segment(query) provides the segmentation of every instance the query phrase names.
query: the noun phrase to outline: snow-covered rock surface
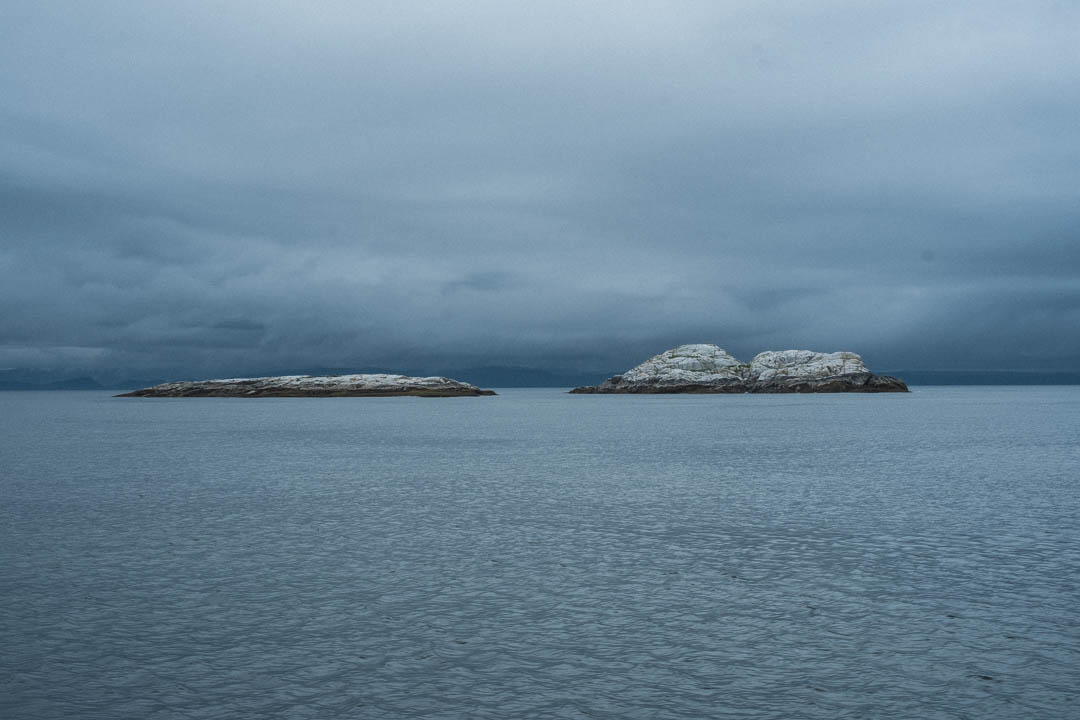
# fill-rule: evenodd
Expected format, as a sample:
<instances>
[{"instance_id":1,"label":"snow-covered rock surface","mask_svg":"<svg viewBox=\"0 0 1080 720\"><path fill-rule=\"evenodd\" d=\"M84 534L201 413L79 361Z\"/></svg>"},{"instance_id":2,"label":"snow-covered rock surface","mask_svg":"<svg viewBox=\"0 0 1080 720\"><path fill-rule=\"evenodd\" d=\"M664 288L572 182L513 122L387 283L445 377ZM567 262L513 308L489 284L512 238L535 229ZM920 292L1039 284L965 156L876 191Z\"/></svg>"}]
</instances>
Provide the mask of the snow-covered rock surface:
<instances>
[{"instance_id":1,"label":"snow-covered rock surface","mask_svg":"<svg viewBox=\"0 0 1080 720\"><path fill-rule=\"evenodd\" d=\"M857 354L846 352L822 353L803 350L769 351L758 354L748 366L714 344L695 344L680 346L659 354L621 375L610 378L600 385L576 388L570 392L582 394L601 393L780 393L803 392L907 392L907 386L899 379L871 374Z\"/></svg>"},{"instance_id":2,"label":"snow-covered rock surface","mask_svg":"<svg viewBox=\"0 0 1080 720\"><path fill-rule=\"evenodd\" d=\"M119 397L318 397L341 396L393 396L404 395L437 397L495 395L493 391L480 389L470 384L443 377L413 377L389 374L354 374L331 376L283 376L252 378L238 378L166 383L124 394Z\"/></svg>"}]
</instances>

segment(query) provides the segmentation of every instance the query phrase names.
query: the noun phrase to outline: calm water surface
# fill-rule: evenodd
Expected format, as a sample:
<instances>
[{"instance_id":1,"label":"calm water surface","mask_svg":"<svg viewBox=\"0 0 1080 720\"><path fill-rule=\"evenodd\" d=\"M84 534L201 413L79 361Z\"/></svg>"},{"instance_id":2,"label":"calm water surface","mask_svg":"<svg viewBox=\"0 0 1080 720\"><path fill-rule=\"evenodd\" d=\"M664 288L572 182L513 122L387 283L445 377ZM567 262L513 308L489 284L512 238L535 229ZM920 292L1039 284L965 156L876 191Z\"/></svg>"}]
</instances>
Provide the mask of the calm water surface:
<instances>
[{"instance_id":1,"label":"calm water surface","mask_svg":"<svg viewBox=\"0 0 1080 720\"><path fill-rule=\"evenodd\" d=\"M907 396L570 396L555 390L507 390L492 399L113 399L105 393L0 393L0 718L324 718L469 717L652 718L1080 718L1080 388L1026 388L919 388Z\"/></svg>"}]
</instances>

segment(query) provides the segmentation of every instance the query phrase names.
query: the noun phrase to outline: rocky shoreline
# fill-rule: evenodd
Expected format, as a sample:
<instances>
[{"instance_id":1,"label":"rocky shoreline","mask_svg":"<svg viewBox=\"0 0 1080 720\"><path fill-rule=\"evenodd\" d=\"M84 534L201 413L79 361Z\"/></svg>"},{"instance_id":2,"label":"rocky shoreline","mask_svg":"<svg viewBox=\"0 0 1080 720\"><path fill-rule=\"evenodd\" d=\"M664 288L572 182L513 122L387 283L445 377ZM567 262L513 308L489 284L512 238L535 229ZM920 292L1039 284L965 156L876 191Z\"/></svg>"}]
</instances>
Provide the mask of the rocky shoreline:
<instances>
[{"instance_id":1,"label":"rocky shoreline","mask_svg":"<svg viewBox=\"0 0 1080 720\"><path fill-rule=\"evenodd\" d=\"M116 397L240 397L248 398L265 397L391 397L402 396L433 397L496 396L494 391L482 389L467 383L443 377L414 377L386 374L356 374L331 376L286 376L224 379L167 383L118 395Z\"/></svg>"},{"instance_id":2,"label":"rocky shoreline","mask_svg":"<svg viewBox=\"0 0 1080 720\"><path fill-rule=\"evenodd\" d=\"M804 350L769 351L758 354L749 364L741 362L715 344L681 345L659 354L621 375L614 376L597 386L584 386L570 390L571 394L768 393L909 392L906 384L898 378L873 374L867 369L859 355L849 352L822 353Z\"/></svg>"}]
</instances>

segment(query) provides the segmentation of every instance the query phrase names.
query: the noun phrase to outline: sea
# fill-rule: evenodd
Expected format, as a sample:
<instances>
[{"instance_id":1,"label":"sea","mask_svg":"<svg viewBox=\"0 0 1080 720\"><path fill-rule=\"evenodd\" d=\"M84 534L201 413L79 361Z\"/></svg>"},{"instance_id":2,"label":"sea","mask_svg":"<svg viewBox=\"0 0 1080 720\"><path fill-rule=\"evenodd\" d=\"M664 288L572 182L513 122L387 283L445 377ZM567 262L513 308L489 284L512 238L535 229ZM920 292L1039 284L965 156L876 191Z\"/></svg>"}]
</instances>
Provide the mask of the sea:
<instances>
[{"instance_id":1,"label":"sea","mask_svg":"<svg viewBox=\"0 0 1080 720\"><path fill-rule=\"evenodd\" d=\"M1080 387L914 387L911 394L591 396L551 389L504 389L494 398L119 399L102 392L0 392L0 719L272 718L1080 718Z\"/></svg>"}]
</instances>

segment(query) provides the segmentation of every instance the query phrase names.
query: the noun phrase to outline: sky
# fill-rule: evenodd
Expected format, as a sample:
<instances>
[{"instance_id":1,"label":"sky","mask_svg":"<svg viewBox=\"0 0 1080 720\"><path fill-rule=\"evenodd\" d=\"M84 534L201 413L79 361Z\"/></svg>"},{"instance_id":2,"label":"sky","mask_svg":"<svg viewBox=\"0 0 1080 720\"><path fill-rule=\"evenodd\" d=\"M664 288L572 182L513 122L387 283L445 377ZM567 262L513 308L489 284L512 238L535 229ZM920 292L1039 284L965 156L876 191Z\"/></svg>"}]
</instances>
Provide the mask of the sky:
<instances>
[{"instance_id":1,"label":"sky","mask_svg":"<svg viewBox=\"0 0 1080 720\"><path fill-rule=\"evenodd\" d=\"M561 371L619 371L678 343L715 342L745 361L768 348L860 352L871 368L1080 370L1080 2L544 2L65 2L0 0L0 367L103 374L230 375L298 368L522 366Z\"/></svg>"}]
</instances>

